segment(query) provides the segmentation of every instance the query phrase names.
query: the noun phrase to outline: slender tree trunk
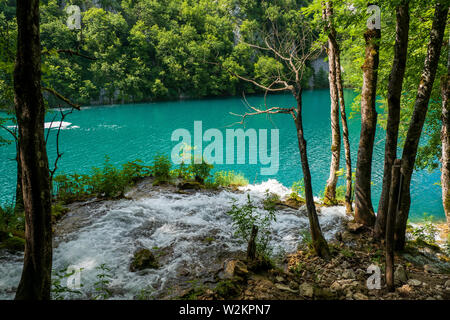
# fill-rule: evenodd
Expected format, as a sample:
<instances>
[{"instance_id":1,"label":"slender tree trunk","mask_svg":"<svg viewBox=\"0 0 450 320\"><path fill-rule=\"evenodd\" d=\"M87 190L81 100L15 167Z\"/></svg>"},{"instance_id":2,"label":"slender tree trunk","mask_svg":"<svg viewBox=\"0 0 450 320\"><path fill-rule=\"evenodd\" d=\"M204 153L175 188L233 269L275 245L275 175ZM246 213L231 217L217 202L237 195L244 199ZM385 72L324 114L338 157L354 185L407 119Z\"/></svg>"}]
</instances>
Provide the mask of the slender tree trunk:
<instances>
[{"instance_id":1,"label":"slender tree trunk","mask_svg":"<svg viewBox=\"0 0 450 320\"><path fill-rule=\"evenodd\" d=\"M379 41L381 34L379 29L368 29L364 35L366 43L365 56L365 61L362 67L363 71L363 84L361 102L361 130L356 169L355 192L355 220L367 226L373 226L375 221L375 216L371 199L371 185L372 157L376 130L377 116L375 107L377 82L379 59Z\"/></svg>"},{"instance_id":2,"label":"slender tree trunk","mask_svg":"<svg viewBox=\"0 0 450 320\"><path fill-rule=\"evenodd\" d=\"M386 243L386 283L389 291L392 292L395 290L394 283L394 238L395 220L397 212L399 208L399 197L401 185L401 176L400 172L401 166L401 160L397 158L391 167L391 180L389 198L389 205L387 217L386 230L385 236L386 238L385 245Z\"/></svg>"},{"instance_id":3,"label":"slender tree trunk","mask_svg":"<svg viewBox=\"0 0 450 320\"><path fill-rule=\"evenodd\" d=\"M23 200L22 183L22 174L20 158L20 153L19 149L18 142L16 142L16 152L17 172L16 186L15 205L14 209L15 213L22 212L24 208Z\"/></svg>"},{"instance_id":4,"label":"slender tree trunk","mask_svg":"<svg viewBox=\"0 0 450 320\"><path fill-rule=\"evenodd\" d=\"M387 100L388 102L388 116L386 133L383 184L374 231L374 236L378 239L384 238L386 227L386 217L388 209L392 167L393 163L397 156L397 144L400 119L401 99L402 86L405 72L407 56L409 25L409 0L403 0L396 10L396 40L394 50L394 59L389 79Z\"/></svg>"},{"instance_id":5,"label":"slender tree trunk","mask_svg":"<svg viewBox=\"0 0 450 320\"><path fill-rule=\"evenodd\" d=\"M14 75L15 106L19 132L19 142L20 160L22 172L22 185L25 216L25 234L26 238L24 264L22 275L16 294L16 299L25 299L42 300L50 299L52 254L51 213L51 199L49 174L44 132L44 119L45 111L41 89L41 55L39 25L39 0L22 0L17 2L16 14L18 27L17 54Z\"/></svg>"},{"instance_id":6,"label":"slender tree trunk","mask_svg":"<svg viewBox=\"0 0 450 320\"><path fill-rule=\"evenodd\" d=\"M337 86L339 97L340 110L340 114L343 131L343 138L345 154L346 166L346 189L345 202L346 210L347 214L351 214L353 210L352 207L352 173L351 154L349 136L349 132L346 114L346 109L345 104L342 78L341 74L340 53L339 45L336 40L335 46L336 50L335 57L336 79Z\"/></svg>"},{"instance_id":7,"label":"slender tree trunk","mask_svg":"<svg viewBox=\"0 0 450 320\"><path fill-rule=\"evenodd\" d=\"M442 151L442 156L441 160L442 166L441 178L442 194L442 198L444 210L446 216L447 222L450 226L450 155L450 118L449 111L450 107L449 103L450 97L450 54L449 56L447 65L448 69L447 75L443 76L441 80L442 109L442 127L441 131ZM450 46L450 39L449 44Z\"/></svg>"},{"instance_id":8,"label":"slender tree trunk","mask_svg":"<svg viewBox=\"0 0 450 320\"><path fill-rule=\"evenodd\" d=\"M314 249L317 255L325 259L329 259L330 255L328 245L322 233L319 222L314 202L312 187L311 177L307 154L307 144L304 135L302 120L302 90L299 84L297 86L297 90L294 94L297 101L297 114L295 123L296 125L299 148L301 159L305 191L305 198L307 209L310 226L310 231Z\"/></svg>"},{"instance_id":9,"label":"slender tree trunk","mask_svg":"<svg viewBox=\"0 0 450 320\"><path fill-rule=\"evenodd\" d=\"M337 172L339 171L341 141L339 121L339 110L338 93L336 77L336 68L335 64L336 58L335 37L335 30L331 26L332 7L330 2L327 2L326 7L324 10L323 17L324 21L327 21L327 26L325 30L328 34L328 47L327 51L329 66L329 81L331 105L331 131L332 135L330 172L325 191L324 197L326 203L333 204L336 202L336 189L338 178Z\"/></svg>"},{"instance_id":10,"label":"slender tree trunk","mask_svg":"<svg viewBox=\"0 0 450 320\"><path fill-rule=\"evenodd\" d=\"M397 250L403 250L405 245L405 235L411 200L410 195L410 184L420 138L428 109L428 105L438 65L447 18L448 10L448 2L444 4L437 3L436 6L430 36L424 67L420 81L415 102L414 109L407 134L402 155L402 173L404 177L401 198L401 207L396 222L396 228L395 233L396 241L395 245Z\"/></svg>"}]
</instances>

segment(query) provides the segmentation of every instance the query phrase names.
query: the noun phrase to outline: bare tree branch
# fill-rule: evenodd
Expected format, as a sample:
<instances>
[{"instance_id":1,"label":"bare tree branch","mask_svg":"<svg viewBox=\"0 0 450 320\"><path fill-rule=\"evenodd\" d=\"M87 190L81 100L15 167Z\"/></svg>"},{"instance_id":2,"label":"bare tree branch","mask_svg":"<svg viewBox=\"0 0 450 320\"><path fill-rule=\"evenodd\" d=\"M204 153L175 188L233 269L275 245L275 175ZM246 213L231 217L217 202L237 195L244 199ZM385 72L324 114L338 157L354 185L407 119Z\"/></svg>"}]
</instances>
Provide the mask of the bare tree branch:
<instances>
[{"instance_id":1,"label":"bare tree branch","mask_svg":"<svg viewBox=\"0 0 450 320\"><path fill-rule=\"evenodd\" d=\"M42 87L42 90L46 91L52 94L56 97L63 101L73 108L79 110L80 110L80 105L76 104L72 102L67 98L62 95L53 89L51 88L46 87Z\"/></svg>"}]
</instances>

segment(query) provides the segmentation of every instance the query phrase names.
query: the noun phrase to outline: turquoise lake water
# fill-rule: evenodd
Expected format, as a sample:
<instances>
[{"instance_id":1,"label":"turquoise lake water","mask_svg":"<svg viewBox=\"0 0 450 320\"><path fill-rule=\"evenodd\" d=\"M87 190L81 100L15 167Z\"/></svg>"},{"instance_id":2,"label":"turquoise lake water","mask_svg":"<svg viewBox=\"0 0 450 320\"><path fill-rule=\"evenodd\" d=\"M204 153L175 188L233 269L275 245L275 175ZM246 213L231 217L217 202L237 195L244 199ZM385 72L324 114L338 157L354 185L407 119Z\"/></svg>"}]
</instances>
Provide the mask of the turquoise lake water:
<instances>
[{"instance_id":1,"label":"turquoise lake water","mask_svg":"<svg viewBox=\"0 0 450 320\"><path fill-rule=\"evenodd\" d=\"M61 131L60 139L60 149L64 153L58 165L59 169L57 173L89 173L91 166L101 166L107 154L113 163L118 164L137 159L150 163L156 154L163 153L170 155L172 149L178 142L171 141L172 132L176 129L183 128L189 130L193 136L194 121L202 121L204 133L209 128L216 128L222 131L225 145L225 130L231 128L244 128L239 125L229 126L239 120L229 112L241 114L247 110L241 97L119 105L87 107L70 115L64 120L72 124ZM331 136L330 121L330 102L328 90L304 91L304 106L303 117L313 184L314 195L319 195L324 188L329 173ZM213 170L232 170L243 173L251 183L272 179L276 179L288 187L302 178L298 146L294 124L290 115L279 114L269 118L265 115L247 118L245 128L264 129L279 129L279 169L277 175L267 176L260 176L260 164L216 165ZM440 179L440 174L437 170L431 173L427 171L415 172L412 181L412 197L411 220L419 220L425 212L439 219L445 218L441 200L441 188L436 184ZM7 203L13 201L16 174L15 151L14 145L0 147L0 203ZM376 210L382 183L385 132L378 126L375 144L372 175L373 187L372 199ZM359 140L360 120L358 116L354 116L349 122L353 171L355 170L357 149ZM275 106L290 107L296 105L291 95L276 95L268 98L268 105ZM55 143L56 129L51 129L48 145L48 150L51 167L55 156ZM246 98L252 105L261 106L264 97L254 96ZM351 91L345 91L349 115L350 113L350 101L355 94ZM345 166L344 150L342 145L341 167ZM50 122L54 115L49 114L45 121ZM339 182L344 185L344 176ZM4 138L9 138L3 131ZM209 144L204 142L203 147Z\"/></svg>"}]
</instances>

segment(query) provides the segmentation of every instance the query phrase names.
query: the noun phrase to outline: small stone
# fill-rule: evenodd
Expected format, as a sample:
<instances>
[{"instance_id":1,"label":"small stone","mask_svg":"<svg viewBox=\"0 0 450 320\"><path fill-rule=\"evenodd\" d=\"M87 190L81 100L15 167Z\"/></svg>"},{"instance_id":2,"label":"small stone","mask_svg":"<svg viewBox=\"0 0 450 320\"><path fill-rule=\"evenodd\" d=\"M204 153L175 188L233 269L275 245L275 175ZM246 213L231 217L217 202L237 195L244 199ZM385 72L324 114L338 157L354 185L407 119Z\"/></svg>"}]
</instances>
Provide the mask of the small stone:
<instances>
[{"instance_id":1,"label":"small stone","mask_svg":"<svg viewBox=\"0 0 450 320\"><path fill-rule=\"evenodd\" d=\"M422 282L416 279L409 279L407 283L412 286L416 286L416 287L421 285L422 283Z\"/></svg>"},{"instance_id":2,"label":"small stone","mask_svg":"<svg viewBox=\"0 0 450 320\"><path fill-rule=\"evenodd\" d=\"M408 277L405 269L402 265L398 265L394 273L394 281L396 285L403 284L407 283L408 279Z\"/></svg>"},{"instance_id":3,"label":"small stone","mask_svg":"<svg viewBox=\"0 0 450 320\"><path fill-rule=\"evenodd\" d=\"M444 285L446 288L450 288L450 280L447 280Z\"/></svg>"},{"instance_id":4,"label":"small stone","mask_svg":"<svg viewBox=\"0 0 450 320\"><path fill-rule=\"evenodd\" d=\"M293 293L297 293L297 291L292 289L286 285L278 283L274 285L276 286L275 287L280 290L283 291L287 291Z\"/></svg>"},{"instance_id":5,"label":"small stone","mask_svg":"<svg viewBox=\"0 0 450 320\"><path fill-rule=\"evenodd\" d=\"M294 290L298 290L299 289L299 285L298 283L294 281L290 281L289 283L289 287Z\"/></svg>"},{"instance_id":6,"label":"small stone","mask_svg":"<svg viewBox=\"0 0 450 320\"><path fill-rule=\"evenodd\" d=\"M348 230L352 233L359 233L364 227L364 225L359 223L353 222L349 222L347 225Z\"/></svg>"},{"instance_id":7,"label":"small stone","mask_svg":"<svg viewBox=\"0 0 450 320\"><path fill-rule=\"evenodd\" d=\"M368 297L365 295L359 292L354 294L353 293L353 298L356 300L368 300Z\"/></svg>"},{"instance_id":8,"label":"small stone","mask_svg":"<svg viewBox=\"0 0 450 320\"><path fill-rule=\"evenodd\" d=\"M305 282L299 286L299 289L300 295L307 297L312 298L314 294L314 287L310 284Z\"/></svg>"},{"instance_id":9,"label":"small stone","mask_svg":"<svg viewBox=\"0 0 450 320\"><path fill-rule=\"evenodd\" d=\"M406 284L405 285L401 286L403 287L397 288L398 293L403 296L409 296L413 291L412 287L410 285Z\"/></svg>"},{"instance_id":10,"label":"small stone","mask_svg":"<svg viewBox=\"0 0 450 320\"><path fill-rule=\"evenodd\" d=\"M244 262L243 262L239 260L229 260L231 261L227 261L225 267L224 266L225 274L226 278L232 278L235 276L242 277L246 277L248 273L248 271L247 267Z\"/></svg>"},{"instance_id":11,"label":"small stone","mask_svg":"<svg viewBox=\"0 0 450 320\"><path fill-rule=\"evenodd\" d=\"M426 273L430 273L435 274L439 273L439 270L435 267L431 265L427 264L425 265L424 266L424 272Z\"/></svg>"},{"instance_id":12,"label":"small stone","mask_svg":"<svg viewBox=\"0 0 450 320\"><path fill-rule=\"evenodd\" d=\"M346 270L342 273L342 277L345 279L354 279L356 277L354 272L352 271L354 270L348 269Z\"/></svg>"},{"instance_id":13,"label":"small stone","mask_svg":"<svg viewBox=\"0 0 450 320\"><path fill-rule=\"evenodd\" d=\"M340 290L341 290L341 286L340 286L339 282L335 281L335 283L334 281L330 287L330 289L332 292L336 292Z\"/></svg>"}]
</instances>

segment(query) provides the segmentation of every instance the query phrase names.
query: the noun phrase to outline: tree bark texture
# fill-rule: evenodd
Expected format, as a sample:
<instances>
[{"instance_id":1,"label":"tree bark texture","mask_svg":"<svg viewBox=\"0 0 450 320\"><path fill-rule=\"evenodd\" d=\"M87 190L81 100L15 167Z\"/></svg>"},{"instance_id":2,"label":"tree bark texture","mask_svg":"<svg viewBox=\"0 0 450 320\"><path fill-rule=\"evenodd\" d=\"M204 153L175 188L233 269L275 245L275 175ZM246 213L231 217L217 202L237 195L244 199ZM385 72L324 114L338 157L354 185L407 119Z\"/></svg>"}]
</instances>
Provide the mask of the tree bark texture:
<instances>
[{"instance_id":1,"label":"tree bark texture","mask_svg":"<svg viewBox=\"0 0 450 320\"><path fill-rule=\"evenodd\" d=\"M400 120L401 100L402 86L405 72L407 56L409 25L409 0L404 0L396 9L396 40L394 48L394 59L389 79L387 100L388 106L388 115L386 131L385 151L384 166L383 183L378 209L374 231L374 236L378 239L384 238L386 227L386 217L388 209L392 167L393 163L397 156L397 145Z\"/></svg>"},{"instance_id":2,"label":"tree bark texture","mask_svg":"<svg viewBox=\"0 0 450 320\"><path fill-rule=\"evenodd\" d=\"M365 61L362 67L363 71L363 83L361 101L361 129L357 160L355 179L355 220L359 223L369 226L373 226L375 221L375 216L371 199L371 183L372 159L377 119L377 113L375 107L378 70L379 60L379 41L381 34L379 29L367 29L364 35L366 44L365 55Z\"/></svg>"},{"instance_id":3,"label":"tree bark texture","mask_svg":"<svg viewBox=\"0 0 450 320\"><path fill-rule=\"evenodd\" d=\"M428 108L428 104L430 98L439 60L446 23L449 6L448 2L444 4L437 3L430 33L430 42L429 42L423 70L419 84L412 117L409 126L402 155L402 173L404 180L401 197L402 201L400 210L397 217L395 234L396 240L395 246L397 250L403 250L405 245L405 238L406 226L411 202L410 191L410 185L419 143Z\"/></svg>"},{"instance_id":4,"label":"tree bark texture","mask_svg":"<svg viewBox=\"0 0 450 320\"><path fill-rule=\"evenodd\" d=\"M51 201L51 195L48 165L44 133L44 119L45 111L41 89L41 53L39 27L39 0L22 0L17 2L16 12L18 28L17 53L14 76L15 108L19 133L19 150L22 173L22 187L25 217L25 233L26 239L23 271L15 299L50 300L52 256Z\"/></svg>"}]
</instances>

